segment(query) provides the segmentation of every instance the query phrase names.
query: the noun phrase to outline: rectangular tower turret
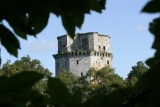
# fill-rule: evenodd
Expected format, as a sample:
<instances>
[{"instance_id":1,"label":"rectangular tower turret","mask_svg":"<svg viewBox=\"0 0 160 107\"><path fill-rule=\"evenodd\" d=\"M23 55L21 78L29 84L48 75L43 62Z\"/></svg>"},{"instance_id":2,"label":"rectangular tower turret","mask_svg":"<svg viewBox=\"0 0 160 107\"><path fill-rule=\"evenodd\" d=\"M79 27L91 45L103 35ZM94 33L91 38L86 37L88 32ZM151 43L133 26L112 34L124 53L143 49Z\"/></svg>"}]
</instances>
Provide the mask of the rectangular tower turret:
<instances>
[{"instance_id":1,"label":"rectangular tower turret","mask_svg":"<svg viewBox=\"0 0 160 107\"><path fill-rule=\"evenodd\" d=\"M64 69L68 71L73 72L78 76L86 75L86 74L90 68L95 67L93 68L99 69L106 66L112 67L112 55L110 52L110 41L109 43L110 37L107 35L103 35L99 34L96 32L90 32L88 33L77 33L73 40L69 35L65 35L57 37L58 41L58 54L53 55L55 59L55 65L56 75L60 73Z\"/></svg>"}]
</instances>

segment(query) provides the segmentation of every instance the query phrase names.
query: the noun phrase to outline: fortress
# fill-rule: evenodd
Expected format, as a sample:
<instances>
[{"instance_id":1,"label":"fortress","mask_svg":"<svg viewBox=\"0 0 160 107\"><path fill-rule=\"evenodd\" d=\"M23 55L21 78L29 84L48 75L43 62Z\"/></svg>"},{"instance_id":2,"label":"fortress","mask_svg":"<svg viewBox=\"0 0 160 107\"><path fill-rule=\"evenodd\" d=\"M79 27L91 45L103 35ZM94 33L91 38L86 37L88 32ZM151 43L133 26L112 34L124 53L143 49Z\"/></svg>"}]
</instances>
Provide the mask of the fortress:
<instances>
[{"instance_id":1,"label":"fortress","mask_svg":"<svg viewBox=\"0 0 160 107\"><path fill-rule=\"evenodd\" d=\"M53 56L55 59L55 67L56 75L63 71L63 69L64 69L70 72L73 72L75 75L80 76L86 75L86 74L90 68L100 69L106 66L112 67L112 55L110 52L110 37L107 35L103 35L99 34L96 32L90 32L86 33L77 33L73 40L70 36L66 35L61 36L57 37L58 41L58 54L54 54Z\"/></svg>"}]
</instances>

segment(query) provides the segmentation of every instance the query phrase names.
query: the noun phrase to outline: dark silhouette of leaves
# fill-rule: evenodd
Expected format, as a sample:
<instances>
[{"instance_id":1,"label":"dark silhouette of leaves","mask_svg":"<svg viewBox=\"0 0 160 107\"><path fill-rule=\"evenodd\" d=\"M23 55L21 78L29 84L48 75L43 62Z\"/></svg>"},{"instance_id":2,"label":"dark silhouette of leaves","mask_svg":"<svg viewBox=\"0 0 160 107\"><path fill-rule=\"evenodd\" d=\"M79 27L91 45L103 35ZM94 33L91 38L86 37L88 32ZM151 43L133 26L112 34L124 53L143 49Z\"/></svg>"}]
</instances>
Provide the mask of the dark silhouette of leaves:
<instances>
[{"instance_id":1,"label":"dark silhouette of leaves","mask_svg":"<svg viewBox=\"0 0 160 107\"><path fill-rule=\"evenodd\" d=\"M160 12L160 0L150 0L144 7L142 10L142 12L153 13Z\"/></svg>"},{"instance_id":2,"label":"dark silhouette of leaves","mask_svg":"<svg viewBox=\"0 0 160 107\"><path fill-rule=\"evenodd\" d=\"M70 102L71 100L71 96L68 91L68 90L64 84L58 79L54 78L49 78L48 81L48 88L47 92L50 96L51 102L54 106L59 107L67 106Z\"/></svg>"},{"instance_id":3,"label":"dark silhouette of leaves","mask_svg":"<svg viewBox=\"0 0 160 107\"><path fill-rule=\"evenodd\" d=\"M26 103L33 100L37 100L36 99L41 97L42 99L42 95L39 93L35 91L34 91L31 89L33 85L43 77L43 75L35 72L22 72L20 73L15 75L9 78L5 77L0 77L0 100L1 98L0 102L0 106L7 107L7 106L12 107L22 106L26 106Z\"/></svg>"},{"instance_id":4,"label":"dark silhouette of leaves","mask_svg":"<svg viewBox=\"0 0 160 107\"><path fill-rule=\"evenodd\" d=\"M20 49L20 45L18 40L14 35L13 33L8 30L10 29L7 29L4 25L0 24L0 38L2 45L6 48L8 52L15 56L19 55L18 54L18 49Z\"/></svg>"},{"instance_id":5,"label":"dark silhouette of leaves","mask_svg":"<svg viewBox=\"0 0 160 107\"><path fill-rule=\"evenodd\" d=\"M0 35L5 35L3 34L7 33L6 37L15 37L15 34L21 38L26 39L27 39L27 35L30 36L36 36L36 34L40 32L46 27L48 22L49 16L51 13L57 15L55 16L60 16L64 27L69 35L73 38L74 36L76 27L81 28L82 25L84 21L85 14L89 14L91 10L92 11L100 12L100 14L104 8L105 10L105 4L106 0L14 0L16 1L10 0L1 0L0 3L0 22L2 25L2 21L5 20L7 21L14 32L13 32L9 30L7 32L2 28L0 28L1 32L0 31ZM17 56L19 47L15 46L17 45L12 44L13 46L11 50L10 48L12 47L7 47L10 45L4 45L4 46L8 51L11 55ZM1 42L5 41L10 44L9 39L1 39ZM17 40L13 40L13 42L17 42Z\"/></svg>"},{"instance_id":6,"label":"dark silhouette of leaves","mask_svg":"<svg viewBox=\"0 0 160 107\"><path fill-rule=\"evenodd\" d=\"M20 92L30 89L33 85L34 84L38 81L43 77L43 75L35 72L31 72L23 71L23 72L16 74L13 76L9 78L1 80L0 83L1 89L0 87L0 92L1 94L5 92ZM7 84L9 85L6 85ZM17 87L18 86L20 87Z\"/></svg>"}]
</instances>

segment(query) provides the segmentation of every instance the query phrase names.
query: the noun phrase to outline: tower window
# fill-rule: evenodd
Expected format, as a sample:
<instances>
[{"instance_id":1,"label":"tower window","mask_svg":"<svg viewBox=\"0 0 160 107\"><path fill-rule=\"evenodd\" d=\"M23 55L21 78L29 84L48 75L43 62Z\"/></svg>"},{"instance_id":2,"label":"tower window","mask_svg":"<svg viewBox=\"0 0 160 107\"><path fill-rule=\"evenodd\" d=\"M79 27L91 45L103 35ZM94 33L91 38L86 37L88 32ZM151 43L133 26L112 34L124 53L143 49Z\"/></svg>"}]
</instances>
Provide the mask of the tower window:
<instances>
[{"instance_id":1,"label":"tower window","mask_svg":"<svg viewBox=\"0 0 160 107\"><path fill-rule=\"evenodd\" d=\"M99 44L99 52L101 50L101 46Z\"/></svg>"},{"instance_id":2,"label":"tower window","mask_svg":"<svg viewBox=\"0 0 160 107\"><path fill-rule=\"evenodd\" d=\"M109 60L107 60L107 64L109 64Z\"/></svg>"},{"instance_id":3,"label":"tower window","mask_svg":"<svg viewBox=\"0 0 160 107\"><path fill-rule=\"evenodd\" d=\"M84 48L82 44L81 48L83 49Z\"/></svg>"},{"instance_id":4,"label":"tower window","mask_svg":"<svg viewBox=\"0 0 160 107\"><path fill-rule=\"evenodd\" d=\"M104 52L106 49L104 45L103 48Z\"/></svg>"},{"instance_id":5,"label":"tower window","mask_svg":"<svg viewBox=\"0 0 160 107\"><path fill-rule=\"evenodd\" d=\"M83 72L81 72L81 78L83 76Z\"/></svg>"},{"instance_id":6,"label":"tower window","mask_svg":"<svg viewBox=\"0 0 160 107\"><path fill-rule=\"evenodd\" d=\"M76 63L79 64L79 61L77 59Z\"/></svg>"},{"instance_id":7,"label":"tower window","mask_svg":"<svg viewBox=\"0 0 160 107\"><path fill-rule=\"evenodd\" d=\"M66 47L66 44L65 44L63 45L62 46L62 47Z\"/></svg>"},{"instance_id":8,"label":"tower window","mask_svg":"<svg viewBox=\"0 0 160 107\"><path fill-rule=\"evenodd\" d=\"M56 66L57 66L58 69L59 65L58 62Z\"/></svg>"},{"instance_id":9,"label":"tower window","mask_svg":"<svg viewBox=\"0 0 160 107\"><path fill-rule=\"evenodd\" d=\"M66 60L65 62L65 67L66 65Z\"/></svg>"}]
</instances>

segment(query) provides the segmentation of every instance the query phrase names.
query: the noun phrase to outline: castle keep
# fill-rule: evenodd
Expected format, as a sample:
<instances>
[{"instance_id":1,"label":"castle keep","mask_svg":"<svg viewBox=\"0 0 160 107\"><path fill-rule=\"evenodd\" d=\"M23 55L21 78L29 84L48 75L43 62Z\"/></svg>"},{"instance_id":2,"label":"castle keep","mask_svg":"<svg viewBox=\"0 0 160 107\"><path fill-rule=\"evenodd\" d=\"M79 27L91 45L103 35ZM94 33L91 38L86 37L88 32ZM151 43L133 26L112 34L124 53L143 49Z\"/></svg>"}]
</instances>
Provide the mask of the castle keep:
<instances>
[{"instance_id":1,"label":"castle keep","mask_svg":"<svg viewBox=\"0 0 160 107\"><path fill-rule=\"evenodd\" d=\"M110 37L107 35L103 35L99 34L96 32L91 32L87 33L77 33L73 40L70 36L66 35L61 36L57 37L58 41L58 54L53 55L55 59L55 67L56 75L60 73L64 69L68 71L72 72L78 76L81 76L86 75L89 69L93 67L93 68L98 69L102 68L106 66L112 67L112 55L110 52Z\"/></svg>"}]
</instances>

